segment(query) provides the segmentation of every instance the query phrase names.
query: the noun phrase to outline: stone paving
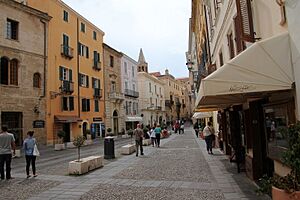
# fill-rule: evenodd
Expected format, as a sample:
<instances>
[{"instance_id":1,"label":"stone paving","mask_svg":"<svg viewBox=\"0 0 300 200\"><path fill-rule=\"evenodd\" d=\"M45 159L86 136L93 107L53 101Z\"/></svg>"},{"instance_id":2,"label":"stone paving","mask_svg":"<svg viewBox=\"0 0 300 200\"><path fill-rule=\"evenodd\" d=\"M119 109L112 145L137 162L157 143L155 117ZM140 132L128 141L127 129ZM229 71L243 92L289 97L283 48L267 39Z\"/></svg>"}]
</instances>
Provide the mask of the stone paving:
<instances>
[{"instance_id":1,"label":"stone paving","mask_svg":"<svg viewBox=\"0 0 300 200\"><path fill-rule=\"evenodd\" d=\"M255 187L251 181L242 173L238 174L233 171L235 167L229 163L228 158L215 149L214 150L215 155L210 155L206 153L204 141L196 138L191 129L187 129L183 135L171 135L170 138L162 140L161 148L150 147L145 147L145 156L135 157L135 154L127 156L121 156L117 159L111 162L107 162L104 167L82 176L70 176L43 174L34 179L26 180L33 182L31 188L36 188L35 184L39 184L37 191L29 191L17 198L7 192L5 199L17 199L46 200L53 199L57 200L62 199L108 199L152 199L180 200L191 199L223 200L270 199L267 197L260 197L255 194ZM14 184L9 181L0 184L1 198L3 191L7 189ZM25 174L15 174L16 181L22 181Z\"/></svg>"}]
</instances>

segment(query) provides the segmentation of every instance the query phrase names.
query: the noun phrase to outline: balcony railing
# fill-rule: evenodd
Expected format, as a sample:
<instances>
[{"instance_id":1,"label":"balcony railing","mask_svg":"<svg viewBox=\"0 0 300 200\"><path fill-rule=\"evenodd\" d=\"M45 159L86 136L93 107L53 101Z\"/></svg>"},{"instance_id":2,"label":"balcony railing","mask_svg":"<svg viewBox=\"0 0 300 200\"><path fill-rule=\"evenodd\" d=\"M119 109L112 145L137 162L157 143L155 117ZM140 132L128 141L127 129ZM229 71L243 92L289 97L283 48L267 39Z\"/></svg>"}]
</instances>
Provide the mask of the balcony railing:
<instances>
[{"instance_id":1,"label":"balcony railing","mask_svg":"<svg viewBox=\"0 0 300 200\"><path fill-rule=\"evenodd\" d=\"M72 59L73 57L73 52L74 52L73 48L70 47L66 45L62 44L61 47L61 54L66 57Z\"/></svg>"},{"instance_id":2,"label":"balcony railing","mask_svg":"<svg viewBox=\"0 0 300 200\"><path fill-rule=\"evenodd\" d=\"M61 87L60 88L62 93L71 94L74 92L74 83L70 81L66 80L63 80L61 84Z\"/></svg>"},{"instance_id":3,"label":"balcony railing","mask_svg":"<svg viewBox=\"0 0 300 200\"><path fill-rule=\"evenodd\" d=\"M111 92L109 95L110 100L111 99L118 100L124 100L124 94L115 92Z\"/></svg>"},{"instance_id":4,"label":"balcony railing","mask_svg":"<svg viewBox=\"0 0 300 200\"><path fill-rule=\"evenodd\" d=\"M101 98L102 96L102 89L96 88L94 88L94 98Z\"/></svg>"},{"instance_id":5,"label":"balcony railing","mask_svg":"<svg viewBox=\"0 0 300 200\"><path fill-rule=\"evenodd\" d=\"M139 92L133 91L135 90L125 89L125 95L128 96L138 98L139 96Z\"/></svg>"},{"instance_id":6,"label":"balcony railing","mask_svg":"<svg viewBox=\"0 0 300 200\"><path fill-rule=\"evenodd\" d=\"M93 69L97 70L101 70L101 62L96 60L94 60L93 65Z\"/></svg>"}]
</instances>

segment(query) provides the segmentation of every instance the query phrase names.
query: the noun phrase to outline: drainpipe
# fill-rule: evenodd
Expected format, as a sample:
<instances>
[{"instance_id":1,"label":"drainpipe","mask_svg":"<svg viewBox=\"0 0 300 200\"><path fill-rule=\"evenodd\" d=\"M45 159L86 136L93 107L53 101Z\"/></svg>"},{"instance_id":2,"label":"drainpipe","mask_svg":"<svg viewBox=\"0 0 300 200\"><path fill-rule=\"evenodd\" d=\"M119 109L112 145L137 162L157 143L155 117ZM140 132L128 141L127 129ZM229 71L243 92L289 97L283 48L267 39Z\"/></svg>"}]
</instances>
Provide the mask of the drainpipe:
<instances>
[{"instance_id":1,"label":"drainpipe","mask_svg":"<svg viewBox=\"0 0 300 200\"><path fill-rule=\"evenodd\" d=\"M77 58L77 71L76 76L78 77L80 65L79 60L78 48L79 38L79 20L77 16L77 42L76 46ZM78 94L78 116L80 119L80 113L81 115L80 110L80 88L78 83L79 83L77 79L78 88L77 86ZM74 74L74 79L75 77L75 72ZM74 84L75 86L75 81ZM75 48L74 49L75 51Z\"/></svg>"},{"instance_id":2,"label":"drainpipe","mask_svg":"<svg viewBox=\"0 0 300 200\"><path fill-rule=\"evenodd\" d=\"M46 73L47 57L47 40L46 23L45 21L41 19L41 23L43 23L44 29L44 50L43 54L44 58L43 69L44 73L43 74L43 93L41 97L40 95L40 98L44 98L46 95Z\"/></svg>"}]
</instances>

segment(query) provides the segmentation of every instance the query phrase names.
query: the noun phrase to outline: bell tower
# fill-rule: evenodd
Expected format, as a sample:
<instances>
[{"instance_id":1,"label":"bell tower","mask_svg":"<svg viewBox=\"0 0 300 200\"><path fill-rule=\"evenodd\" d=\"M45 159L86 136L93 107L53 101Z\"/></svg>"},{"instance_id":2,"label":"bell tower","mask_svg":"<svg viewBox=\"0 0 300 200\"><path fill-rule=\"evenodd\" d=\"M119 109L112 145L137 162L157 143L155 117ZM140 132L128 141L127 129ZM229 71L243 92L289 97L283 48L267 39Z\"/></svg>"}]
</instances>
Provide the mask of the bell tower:
<instances>
[{"instance_id":1,"label":"bell tower","mask_svg":"<svg viewBox=\"0 0 300 200\"><path fill-rule=\"evenodd\" d=\"M145 58L141 47L139 54L138 66L137 64L138 68L138 72L144 72L148 73L148 64L145 60Z\"/></svg>"}]
</instances>

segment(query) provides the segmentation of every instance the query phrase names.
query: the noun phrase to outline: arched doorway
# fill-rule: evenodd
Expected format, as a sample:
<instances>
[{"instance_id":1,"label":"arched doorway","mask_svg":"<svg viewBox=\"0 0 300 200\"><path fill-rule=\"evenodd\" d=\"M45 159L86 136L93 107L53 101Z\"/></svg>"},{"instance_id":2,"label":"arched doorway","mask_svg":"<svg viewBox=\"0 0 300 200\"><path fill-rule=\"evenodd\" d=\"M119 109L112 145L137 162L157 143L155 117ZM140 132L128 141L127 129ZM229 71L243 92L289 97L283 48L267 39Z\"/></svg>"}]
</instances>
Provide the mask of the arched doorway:
<instances>
[{"instance_id":1,"label":"arched doorway","mask_svg":"<svg viewBox=\"0 0 300 200\"><path fill-rule=\"evenodd\" d=\"M116 109L113 113L113 132L115 135L119 133L119 132L118 125L119 127L118 122L118 113Z\"/></svg>"}]
</instances>

